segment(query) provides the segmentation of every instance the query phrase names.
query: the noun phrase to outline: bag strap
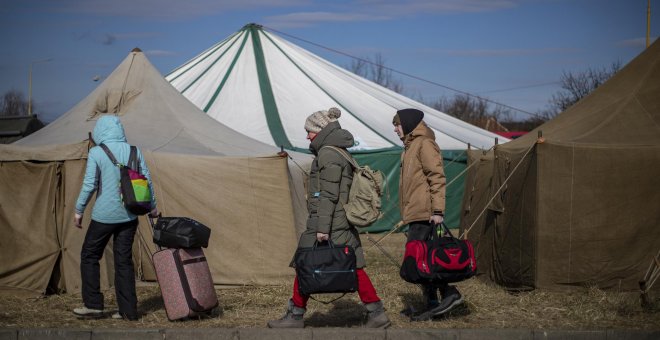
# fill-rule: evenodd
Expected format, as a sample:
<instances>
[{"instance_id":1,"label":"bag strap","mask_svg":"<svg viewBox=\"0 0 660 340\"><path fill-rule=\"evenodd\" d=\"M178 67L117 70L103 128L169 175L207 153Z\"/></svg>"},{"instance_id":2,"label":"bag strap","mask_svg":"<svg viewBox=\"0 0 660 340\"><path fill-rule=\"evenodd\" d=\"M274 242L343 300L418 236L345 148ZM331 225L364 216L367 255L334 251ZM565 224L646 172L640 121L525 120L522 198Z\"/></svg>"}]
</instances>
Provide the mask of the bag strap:
<instances>
[{"instance_id":1,"label":"bag strap","mask_svg":"<svg viewBox=\"0 0 660 340\"><path fill-rule=\"evenodd\" d=\"M444 222L444 221L440 223L440 231L444 231L448 234L450 239L458 246L460 246L460 242L462 241L457 238L455 238L447 226ZM438 239L439 237L437 233L438 232L437 228L438 224L434 224L433 226L432 237Z\"/></svg>"},{"instance_id":2,"label":"bag strap","mask_svg":"<svg viewBox=\"0 0 660 340\"><path fill-rule=\"evenodd\" d=\"M122 164L119 164L113 154L108 147L104 144L100 144L99 146L103 149L106 154L114 165L119 167Z\"/></svg>"},{"instance_id":3,"label":"bag strap","mask_svg":"<svg viewBox=\"0 0 660 340\"><path fill-rule=\"evenodd\" d=\"M444 222L444 221L440 223L441 229L442 230L444 230L450 237L455 238L448 227L447 226Z\"/></svg>"},{"instance_id":4,"label":"bag strap","mask_svg":"<svg viewBox=\"0 0 660 340\"><path fill-rule=\"evenodd\" d=\"M174 260L183 290L184 295L189 308L196 312L202 312L206 309L201 306L197 300L192 296L192 293L184 267L188 263L184 263L180 256L180 249L176 249L173 253Z\"/></svg>"},{"instance_id":5,"label":"bag strap","mask_svg":"<svg viewBox=\"0 0 660 340\"><path fill-rule=\"evenodd\" d=\"M348 161L354 169L360 168L359 167L359 166L352 156L346 155L347 151L345 151L342 149L334 146L326 145L328 146L324 146L320 149L327 148L329 148L334 150L339 153L342 157Z\"/></svg>"},{"instance_id":6,"label":"bag strap","mask_svg":"<svg viewBox=\"0 0 660 340\"><path fill-rule=\"evenodd\" d=\"M137 147L133 145L130 146L130 151L128 163L128 167L138 172L140 172L140 165L138 161L137 152Z\"/></svg>"},{"instance_id":7,"label":"bag strap","mask_svg":"<svg viewBox=\"0 0 660 340\"><path fill-rule=\"evenodd\" d=\"M137 147L132 145L130 147L130 152L127 167L136 171L140 172L140 166L137 158ZM105 144L98 145L102 148L111 161L115 166L119 167L124 166L119 163L110 150Z\"/></svg>"},{"instance_id":8,"label":"bag strap","mask_svg":"<svg viewBox=\"0 0 660 340\"><path fill-rule=\"evenodd\" d=\"M344 297L347 293L343 293L342 295L334 299L328 301L320 300L319 300L315 298L311 295L309 295L309 299L310 298L315 301L319 302L323 304L329 304L340 299Z\"/></svg>"},{"instance_id":9,"label":"bag strap","mask_svg":"<svg viewBox=\"0 0 660 340\"><path fill-rule=\"evenodd\" d=\"M335 248L334 243L333 243L331 238L331 234L329 232L329 239L326 241L329 247L331 248ZM315 240L314 243L313 247L312 247L314 251L316 250L317 246L318 246L323 242L319 242L318 240Z\"/></svg>"}]
</instances>

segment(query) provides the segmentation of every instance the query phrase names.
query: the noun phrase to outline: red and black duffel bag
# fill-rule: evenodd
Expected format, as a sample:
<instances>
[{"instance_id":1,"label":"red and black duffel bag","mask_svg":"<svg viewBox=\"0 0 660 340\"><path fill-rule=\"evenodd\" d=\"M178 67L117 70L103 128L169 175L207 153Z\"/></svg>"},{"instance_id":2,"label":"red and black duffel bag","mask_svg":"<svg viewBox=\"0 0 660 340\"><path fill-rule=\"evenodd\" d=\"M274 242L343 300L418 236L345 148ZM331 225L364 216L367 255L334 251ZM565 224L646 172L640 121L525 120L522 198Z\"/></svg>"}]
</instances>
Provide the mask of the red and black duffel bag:
<instances>
[{"instance_id":1,"label":"red and black duffel bag","mask_svg":"<svg viewBox=\"0 0 660 340\"><path fill-rule=\"evenodd\" d=\"M441 223L442 228L446 233L447 236L439 237L435 237L434 244L431 250L431 270L434 274L434 279L449 283L462 281L476 275L476 261L473 247L469 240L464 240L455 238L445 224ZM434 226L433 234L437 236L438 228Z\"/></svg>"},{"instance_id":2,"label":"red and black duffel bag","mask_svg":"<svg viewBox=\"0 0 660 340\"><path fill-rule=\"evenodd\" d=\"M410 283L421 284L431 283L434 277L431 271L430 258L430 248L433 244L431 240L427 239L428 240L412 240L406 243L406 246L402 264L400 270L400 274L401 278Z\"/></svg>"},{"instance_id":3,"label":"red and black duffel bag","mask_svg":"<svg viewBox=\"0 0 660 340\"><path fill-rule=\"evenodd\" d=\"M407 282L418 284L427 284L439 281L449 283L462 281L476 275L476 262L472 245L468 240L461 240L454 237L443 222L442 227L449 236L439 237L437 225L433 225L429 238L425 240L412 240L406 243L406 247L403 262L400 269L400 276Z\"/></svg>"}]
</instances>

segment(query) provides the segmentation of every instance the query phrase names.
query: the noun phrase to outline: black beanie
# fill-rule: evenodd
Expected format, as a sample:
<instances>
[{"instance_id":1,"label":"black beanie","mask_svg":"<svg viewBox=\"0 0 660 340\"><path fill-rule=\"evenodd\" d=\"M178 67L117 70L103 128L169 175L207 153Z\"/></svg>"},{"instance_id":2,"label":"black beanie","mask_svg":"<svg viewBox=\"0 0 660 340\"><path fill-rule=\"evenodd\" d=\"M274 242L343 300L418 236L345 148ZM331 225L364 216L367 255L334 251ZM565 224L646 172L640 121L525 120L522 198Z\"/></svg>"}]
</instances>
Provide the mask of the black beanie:
<instances>
[{"instance_id":1,"label":"black beanie","mask_svg":"<svg viewBox=\"0 0 660 340\"><path fill-rule=\"evenodd\" d=\"M425 113L417 109L410 108L406 109L398 110L397 113L404 135L406 135L413 131L422 120Z\"/></svg>"}]
</instances>

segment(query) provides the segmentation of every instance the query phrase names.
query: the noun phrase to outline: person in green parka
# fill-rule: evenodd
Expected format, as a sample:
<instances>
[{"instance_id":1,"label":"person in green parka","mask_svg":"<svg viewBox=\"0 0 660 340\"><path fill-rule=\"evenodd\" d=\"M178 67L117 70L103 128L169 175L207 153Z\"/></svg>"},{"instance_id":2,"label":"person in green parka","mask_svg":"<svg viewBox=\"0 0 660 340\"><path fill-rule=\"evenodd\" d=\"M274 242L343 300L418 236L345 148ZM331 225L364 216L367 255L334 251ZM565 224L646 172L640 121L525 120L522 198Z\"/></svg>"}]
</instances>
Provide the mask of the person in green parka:
<instances>
[{"instance_id":1,"label":"person in green parka","mask_svg":"<svg viewBox=\"0 0 660 340\"><path fill-rule=\"evenodd\" d=\"M383 304L364 269L366 264L358 232L348 221L342 204L347 203L353 176L352 165L341 155L339 150L324 146L333 146L345 150L354 145L354 138L350 132L342 128L337 120L341 115L341 111L333 107L326 111L318 111L309 116L304 124L310 144L309 150L316 156L312 162L307 191L307 201L308 215L306 227L299 240L298 248L312 247L315 243L331 240L334 244L349 245L355 249L357 263L358 293L368 313L368 320L364 327L375 328L386 328L391 324L384 310ZM281 319L269 321L268 328L304 328L303 318L309 297L299 293L297 276L294 282L293 295L289 302L285 315Z\"/></svg>"}]
</instances>

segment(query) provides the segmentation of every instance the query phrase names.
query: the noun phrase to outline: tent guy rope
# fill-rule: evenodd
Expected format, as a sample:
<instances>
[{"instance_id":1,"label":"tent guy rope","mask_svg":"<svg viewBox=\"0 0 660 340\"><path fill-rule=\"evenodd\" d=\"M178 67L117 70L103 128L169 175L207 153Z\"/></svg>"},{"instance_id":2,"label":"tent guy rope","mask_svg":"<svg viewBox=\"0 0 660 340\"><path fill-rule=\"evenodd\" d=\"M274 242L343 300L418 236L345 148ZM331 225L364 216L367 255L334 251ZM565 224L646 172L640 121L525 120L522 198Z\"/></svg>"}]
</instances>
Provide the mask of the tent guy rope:
<instances>
[{"instance_id":1,"label":"tent guy rope","mask_svg":"<svg viewBox=\"0 0 660 340\"><path fill-rule=\"evenodd\" d=\"M460 239L464 239L472 228L474 227L488 207L504 187L515 172L522 163L533 148L538 144L544 142L540 137L536 143L532 144L525 153L518 163L507 177L502 184L498 189L492 196L488 202L487 202L482 210L472 223L469 228L466 229L459 237Z\"/></svg>"}]
</instances>

